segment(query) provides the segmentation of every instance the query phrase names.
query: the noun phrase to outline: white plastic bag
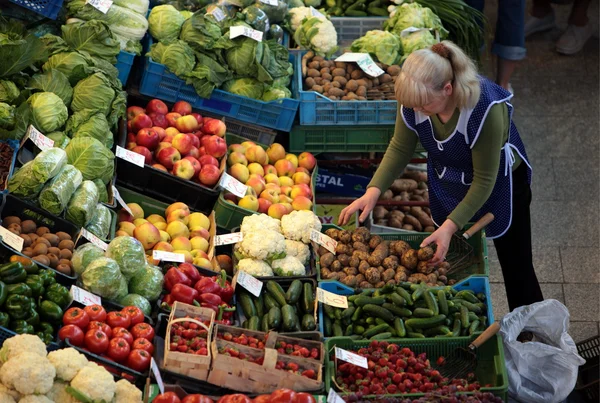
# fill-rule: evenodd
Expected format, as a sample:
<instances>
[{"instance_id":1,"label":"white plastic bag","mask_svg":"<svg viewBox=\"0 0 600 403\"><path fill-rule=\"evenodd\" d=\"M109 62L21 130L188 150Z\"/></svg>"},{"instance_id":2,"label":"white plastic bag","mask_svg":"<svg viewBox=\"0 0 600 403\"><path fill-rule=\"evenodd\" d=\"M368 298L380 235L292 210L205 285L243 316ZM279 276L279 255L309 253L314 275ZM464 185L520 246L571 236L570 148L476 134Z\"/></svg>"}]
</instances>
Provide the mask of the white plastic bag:
<instances>
[{"instance_id":1,"label":"white plastic bag","mask_svg":"<svg viewBox=\"0 0 600 403\"><path fill-rule=\"evenodd\" d=\"M500 334L502 335L509 382L509 395L523 403L556 403L565 400L574 388L577 379L578 367L586 361L578 355L576 346L568 331L570 315L566 307L557 300L550 299L516 309L502 319ZM531 331L534 335L534 341L525 343L517 342L517 338L522 331Z\"/></svg>"}]
</instances>

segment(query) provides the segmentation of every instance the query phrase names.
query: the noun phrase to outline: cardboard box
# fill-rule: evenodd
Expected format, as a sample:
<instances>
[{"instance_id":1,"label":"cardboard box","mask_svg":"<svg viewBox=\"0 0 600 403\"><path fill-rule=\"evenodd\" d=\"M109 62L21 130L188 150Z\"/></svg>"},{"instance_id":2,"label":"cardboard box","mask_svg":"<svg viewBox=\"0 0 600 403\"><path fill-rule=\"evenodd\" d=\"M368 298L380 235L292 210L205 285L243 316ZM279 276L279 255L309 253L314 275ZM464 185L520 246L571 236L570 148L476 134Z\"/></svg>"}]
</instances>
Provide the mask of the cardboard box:
<instances>
[{"instance_id":1,"label":"cardboard box","mask_svg":"<svg viewBox=\"0 0 600 403\"><path fill-rule=\"evenodd\" d=\"M339 216L341 212L346 206L342 204L316 204L316 214L319 218L321 224L333 224L338 225ZM351 217L349 223L342 227L348 230L352 230L357 228L358 218L358 212Z\"/></svg>"}]
</instances>

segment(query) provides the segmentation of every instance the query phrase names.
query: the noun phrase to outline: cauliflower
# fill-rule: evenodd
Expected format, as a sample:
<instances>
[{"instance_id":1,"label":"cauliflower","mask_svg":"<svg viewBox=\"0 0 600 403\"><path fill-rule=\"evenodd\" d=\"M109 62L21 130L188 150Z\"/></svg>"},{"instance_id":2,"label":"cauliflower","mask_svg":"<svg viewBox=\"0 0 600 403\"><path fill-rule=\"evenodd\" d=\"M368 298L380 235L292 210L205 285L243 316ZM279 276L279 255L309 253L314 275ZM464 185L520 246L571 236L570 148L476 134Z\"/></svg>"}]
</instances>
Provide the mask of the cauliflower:
<instances>
[{"instance_id":1,"label":"cauliflower","mask_svg":"<svg viewBox=\"0 0 600 403\"><path fill-rule=\"evenodd\" d=\"M311 230L321 231L322 226L317 216L311 211L304 210L300 211L294 211L291 213L282 217L281 223L284 236L288 239L297 241L301 241L307 245L310 241Z\"/></svg>"},{"instance_id":2,"label":"cauliflower","mask_svg":"<svg viewBox=\"0 0 600 403\"><path fill-rule=\"evenodd\" d=\"M268 264L261 260L247 258L239 261L237 269L243 271L256 277L273 276L274 274L272 268Z\"/></svg>"},{"instance_id":3,"label":"cauliflower","mask_svg":"<svg viewBox=\"0 0 600 403\"><path fill-rule=\"evenodd\" d=\"M240 232L245 236L250 233L261 232L265 230L270 230L281 234L281 225L279 220L271 217L265 214L255 214L248 216L244 217L240 228Z\"/></svg>"},{"instance_id":4,"label":"cauliflower","mask_svg":"<svg viewBox=\"0 0 600 403\"><path fill-rule=\"evenodd\" d=\"M309 17L304 19L299 27L294 34L294 40L301 48L312 50L316 55L328 57L335 53L338 49L337 42L337 33L331 21L324 18L314 17Z\"/></svg>"},{"instance_id":5,"label":"cauliflower","mask_svg":"<svg viewBox=\"0 0 600 403\"><path fill-rule=\"evenodd\" d=\"M263 229L263 230L246 234L244 235L244 239L239 243L237 251L242 256L238 258L251 258L261 260L276 259L285 257L285 239L283 235L277 232Z\"/></svg>"},{"instance_id":6,"label":"cauliflower","mask_svg":"<svg viewBox=\"0 0 600 403\"><path fill-rule=\"evenodd\" d=\"M52 401L56 402L65 403L78 403L80 402L65 390L68 384L61 381L55 381L50 391L45 396Z\"/></svg>"},{"instance_id":7,"label":"cauliflower","mask_svg":"<svg viewBox=\"0 0 600 403\"><path fill-rule=\"evenodd\" d=\"M291 8L288 13L286 20L291 33L295 33L302 23L305 18L311 18L312 14L310 7L304 7L299 7Z\"/></svg>"},{"instance_id":8,"label":"cauliflower","mask_svg":"<svg viewBox=\"0 0 600 403\"><path fill-rule=\"evenodd\" d=\"M142 403L142 392L135 386L123 378L116 383L116 393L112 403Z\"/></svg>"},{"instance_id":9,"label":"cauliflower","mask_svg":"<svg viewBox=\"0 0 600 403\"><path fill-rule=\"evenodd\" d=\"M16 403L16 402L15 398L11 397L13 396L9 394L4 392L0 392L0 403Z\"/></svg>"},{"instance_id":10,"label":"cauliflower","mask_svg":"<svg viewBox=\"0 0 600 403\"><path fill-rule=\"evenodd\" d=\"M21 396L19 392L15 391L17 390L10 389L0 383L0 403L4 402L3 401L1 397L3 394L11 396L14 400L18 400Z\"/></svg>"},{"instance_id":11,"label":"cauliflower","mask_svg":"<svg viewBox=\"0 0 600 403\"><path fill-rule=\"evenodd\" d=\"M39 337L35 335L23 334L22 335L18 335L5 340L0 353L0 361L6 362L15 356L23 352L27 352L36 354L45 358L47 353L45 345Z\"/></svg>"},{"instance_id":12,"label":"cauliflower","mask_svg":"<svg viewBox=\"0 0 600 403\"><path fill-rule=\"evenodd\" d=\"M22 353L9 359L0 369L0 378L2 382L6 387L15 389L22 394L46 394L52 387L56 371L48 359L32 352L22 352Z\"/></svg>"},{"instance_id":13,"label":"cauliflower","mask_svg":"<svg viewBox=\"0 0 600 403\"><path fill-rule=\"evenodd\" d=\"M286 246L286 256L292 256L297 258L304 265L308 263L310 256L310 251L309 246L301 242L292 240L287 240L286 238L285 242Z\"/></svg>"},{"instance_id":14,"label":"cauliflower","mask_svg":"<svg viewBox=\"0 0 600 403\"><path fill-rule=\"evenodd\" d=\"M57 350L49 353L47 358L56 369L56 375L58 378L67 382L71 381L79 371L79 370L87 365L88 361L86 357L73 348L67 348L65 349Z\"/></svg>"},{"instance_id":15,"label":"cauliflower","mask_svg":"<svg viewBox=\"0 0 600 403\"><path fill-rule=\"evenodd\" d=\"M103 400L107 402L111 402L115 395L116 389L116 384L111 374L103 368L94 363L88 363L88 365L81 369L71 381L70 386L79 393L86 396L90 399L95 401L99 401Z\"/></svg>"},{"instance_id":16,"label":"cauliflower","mask_svg":"<svg viewBox=\"0 0 600 403\"><path fill-rule=\"evenodd\" d=\"M22 397L19 401L19 403L53 403L54 401L43 395L29 395Z\"/></svg>"},{"instance_id":17,"label":"cauliflower","mask_svg":"<svg viewBox=\"0 0 600 403\"><path fill-rule=\"evenodd\" d=\"M285 258L273 261L272 264L273 271L280 276L301 276L305 275L305 267L296 257L292 256L286 256Z\"/></svg>"}]
</instances>

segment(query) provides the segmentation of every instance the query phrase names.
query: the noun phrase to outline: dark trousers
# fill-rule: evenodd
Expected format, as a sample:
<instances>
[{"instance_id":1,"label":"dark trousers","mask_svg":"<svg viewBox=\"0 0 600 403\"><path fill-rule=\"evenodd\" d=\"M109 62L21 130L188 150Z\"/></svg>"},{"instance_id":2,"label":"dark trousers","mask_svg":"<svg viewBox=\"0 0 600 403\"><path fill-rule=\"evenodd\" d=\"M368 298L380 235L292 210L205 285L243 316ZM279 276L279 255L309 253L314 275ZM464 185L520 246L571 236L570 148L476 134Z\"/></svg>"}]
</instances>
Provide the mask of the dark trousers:
<instances>
[{"instance_id":1,"label":"dark trousers","mask_svg":"<svg viewBox=\"0 0 600 403\"><path fill-rule=\"evenodd\" d=\"M513 193L512 198L513 202L512 221L511 225L507 232L501 237L494 239L494 243L503 274L509 307L511 311L518 307L544 300L534 269L532 259L532 250L530 208L532 196L531 189L527 181L527 165L522 161L520 165L513 173Z\"/></svg>"}]
</instances>

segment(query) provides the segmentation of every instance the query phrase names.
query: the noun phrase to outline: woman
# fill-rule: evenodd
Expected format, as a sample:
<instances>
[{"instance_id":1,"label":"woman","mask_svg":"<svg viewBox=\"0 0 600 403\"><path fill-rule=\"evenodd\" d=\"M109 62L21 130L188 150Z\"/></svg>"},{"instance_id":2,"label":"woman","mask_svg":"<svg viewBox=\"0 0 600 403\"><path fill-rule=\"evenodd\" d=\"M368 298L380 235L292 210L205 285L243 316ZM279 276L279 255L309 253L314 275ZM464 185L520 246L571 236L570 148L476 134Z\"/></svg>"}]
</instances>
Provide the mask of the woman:
<instances>
[{"instance_id":1,"label":"woman","mask_svg":"<svg viewBox=\"0 0 600 403\"><path fill-rule=\"evenodd\" d=\"M503 273L510 310L543 300L532 262L530 213L531 191L530 187L531 169L519 134L511 118L513 109L509 101L512 96L508 91L478 75L474 64L457 45L447 40L431 47L413 52L406 60L396 82L396 95L399 105L395 134L381 164L363 196L344 209L340 215L340 224L345 224L354 213L361 209L360 222L364 220L373 209L379 197L401 173L411 158L419 140L428 153L428 171L430 208L434 222L440 227L422 242L421 248L435 242L437 249L430 265L442 263L446 255L452 235L470 221L476 221L489 211L496 217L486 228L486 235L493 239Z\"/></svg>"}]
</instances>

